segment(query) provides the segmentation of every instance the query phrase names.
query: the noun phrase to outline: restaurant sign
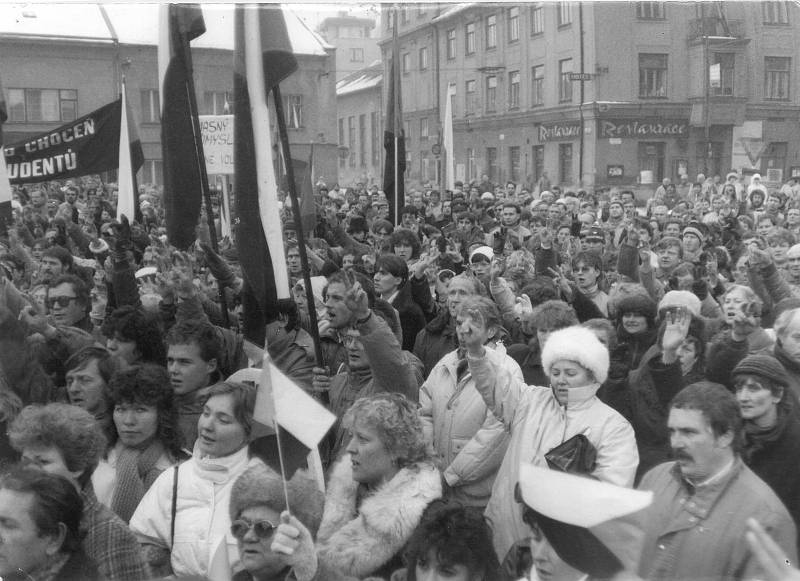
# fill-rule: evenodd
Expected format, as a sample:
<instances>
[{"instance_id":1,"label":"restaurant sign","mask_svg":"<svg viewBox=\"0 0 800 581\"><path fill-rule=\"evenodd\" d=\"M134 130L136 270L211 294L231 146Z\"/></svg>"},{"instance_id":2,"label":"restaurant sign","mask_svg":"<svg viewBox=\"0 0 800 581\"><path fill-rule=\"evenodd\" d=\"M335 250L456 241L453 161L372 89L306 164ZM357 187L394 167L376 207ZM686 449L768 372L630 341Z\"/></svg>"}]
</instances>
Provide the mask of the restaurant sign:
<instances>
[{"instance_id":1,"label":"restaurant sign","mask_svg":"<svg viewBox=\"0 0 800 581\"><path fill-rule=\"evenodd\" d=\"M569 121L550 123L543 123L538 126L538 139L540 143L551 141L565 140L569 140L577 138L581 136L581 122L577 120L575 121Z\"/></svg>"},{"instance_id":2,"label":"restaurant sign","mask_svg":"<svg viewBox=\"0 0 800 581\"><path fill-rule=\"evenodd\" d=\"M639 120L631 119L598 119L598 132L600 138L654 138L677 137L686 138L689 134L689 120L683 120L649 118Z\"/></svg>"}]
</instances>

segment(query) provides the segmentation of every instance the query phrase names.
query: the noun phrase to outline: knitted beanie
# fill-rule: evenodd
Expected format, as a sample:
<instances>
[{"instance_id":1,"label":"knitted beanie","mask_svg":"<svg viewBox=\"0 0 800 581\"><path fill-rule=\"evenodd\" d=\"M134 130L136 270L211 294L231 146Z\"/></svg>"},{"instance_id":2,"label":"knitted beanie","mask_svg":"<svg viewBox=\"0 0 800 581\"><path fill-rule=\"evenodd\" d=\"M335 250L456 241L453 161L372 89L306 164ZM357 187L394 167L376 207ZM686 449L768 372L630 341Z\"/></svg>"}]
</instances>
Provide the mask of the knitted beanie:
<instances>
[{"instance_id":1,"label":"knitted beanie","mask_svg":"<svg viewBox=\"0 0 800 581\"><path fill-rule=\"evenodd\" d=\"M790 379L783 365L773 356L761 353L757 353L746 356L734 369L733 376L741 374L750 374L768 379L777 384L786 387L790 384Z\"/></svg>"},{"instance_id":2,"label":"knitted beanie","mask_svg":"<svg viewBox=\"0 0 800 581\"><path fill-rule=\"evenodd\" d=\"M235 520L245 509L256 506L266 506L279 512L286 510L286 501L281 476L262 463L257 463L249 468L236 479L231 491L229 509L231 520ZM298 470L287 484L290 509L293 515L304 524L314 537L322 519L324 500L324 496L315 483L306 473Z\"/></svg>"},{"instance_id":3,"label":"knitted beanie","mask_svg":"<svg viewBox=\"0 0 800 581\"><path fill-rule=\"evenodd\" d=\"M549 377L552 365L559 361L566 360L575 362L591 372L598 383L604 383L608 376L609 362L609 354L607 349L591 330L577 326L572 326L554 332L547 337L541 358L543 368Z\"/></svg>"},{"instance_id":4,"label":"knitted beanie","mask_svg":"<svg viewBox=\"0 0 800 581\"><path fill-rule=\"evenodd\" d=\"M701 313L701 304L700 300L696 295L689 291L672 290L666 293L658 305L659 312L671 307L684 307L695 317L700 317Z\"/></svg>"}]
</instances>

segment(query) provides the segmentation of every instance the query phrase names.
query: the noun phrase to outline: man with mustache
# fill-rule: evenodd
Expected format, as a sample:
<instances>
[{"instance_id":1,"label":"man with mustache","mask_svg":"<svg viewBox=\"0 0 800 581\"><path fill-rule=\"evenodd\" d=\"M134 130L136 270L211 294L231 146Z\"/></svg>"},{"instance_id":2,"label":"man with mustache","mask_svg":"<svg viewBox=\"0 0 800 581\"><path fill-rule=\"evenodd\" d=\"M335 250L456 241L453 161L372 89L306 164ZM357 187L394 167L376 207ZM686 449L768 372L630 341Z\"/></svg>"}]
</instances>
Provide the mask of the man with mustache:
<instances>
[{"instance_id":1,"label":"man with mustache","mask_svg":"<svg viewBox=\"0 0 800 581\"><path fill-rule=\"evenodd\" d=\"M742 420L734 395L721 385L703 381L684 388L672 400L667 424L674 461L661 464L646 474L638 488L654 492L653 502L642 519L645 535L639 575L647 580L690 579L719 580L764 578L764 573L746 543L747 520L755 517L768 529L792 563L796 563L796 530L790 515L773 491L743 463L740 454L743 433Z\"/></svg>"}]
</instances>

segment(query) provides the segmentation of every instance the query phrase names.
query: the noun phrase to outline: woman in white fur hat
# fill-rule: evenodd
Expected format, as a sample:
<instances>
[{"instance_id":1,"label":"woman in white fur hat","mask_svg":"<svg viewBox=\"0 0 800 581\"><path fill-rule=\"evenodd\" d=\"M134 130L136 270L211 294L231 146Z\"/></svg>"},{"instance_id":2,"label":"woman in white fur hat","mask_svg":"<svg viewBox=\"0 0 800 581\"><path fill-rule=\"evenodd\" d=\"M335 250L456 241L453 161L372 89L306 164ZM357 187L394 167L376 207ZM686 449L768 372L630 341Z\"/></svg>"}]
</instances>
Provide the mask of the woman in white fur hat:
<instances>
[{"instance_id":1,"label":"woman in white fur hat","mask_svg":"<svg viewBox=\"0 0 800 581\"><path fill-rule=\"evenodd\" d=\"M638 456L633 429L623 417L596 397L596 392L608 376L609 352L592 331L578 327L569 327L555 332L549 336L542 353L542 365L550 380L550 387L530 386L514 377L509 371L493 363L487 356L484 346L487 330L483 321L465 320L457 329L461 344L467 347L469 366L476 386L488 407L510 432L511 440L495 481L486 514L493 526L495 550L502 563L513 546L529 536L529 531L522 519L522 512L513 495L521 462L547 467L546 454L575 435L584 434L598 452L591 475L601 480L623 486L631 486L638 463Z\"/></svg>"}]
</instances>

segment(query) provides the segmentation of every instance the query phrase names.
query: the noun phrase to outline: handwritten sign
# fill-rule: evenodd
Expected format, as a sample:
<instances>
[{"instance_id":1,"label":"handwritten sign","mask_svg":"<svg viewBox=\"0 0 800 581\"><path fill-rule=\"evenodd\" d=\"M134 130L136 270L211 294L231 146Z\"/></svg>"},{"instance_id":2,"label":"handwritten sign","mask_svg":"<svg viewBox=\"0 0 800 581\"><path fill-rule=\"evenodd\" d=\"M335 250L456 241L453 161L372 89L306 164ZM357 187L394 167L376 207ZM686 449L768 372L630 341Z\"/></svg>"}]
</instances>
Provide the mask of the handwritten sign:
<instances>
[{"instance_id":1,"label":"handwritten sign","mask_svg":"<svg viewBox=\"0 0 800 581\"><path fill-rule=\"evenodd\" d=\"M650 118L641 120L629 119L598 119L598 130L601 138L644 138L667 137L689 137L689 120L677 120Z\"/></svg>"},{"instance_id":2,"label":"handwritten sign","mask_svg":"<svg viewBox=\"0 0 800 581\"><path fill-rule=\"evenodd\" d=\"M234 115L200 115L199 119L207 171L209 175L222 174L232 175L234 171Z\"/></svg>"},{"instance_id":3,"label":"handwritten sign","mask_svg":"<svg viewBox=\"0 0 800 581\"><path fill-rule=\"evenodd\" d=\"M572 140L580 137L582 133L580 121L565 121L554 123L544 123L538 126L538 137L540 143L551 141L564 140Z\"/></svg>"},{"instance_id":4,"label":"handwritten sign","mask_svg":"<svg viewBox=\"0 0 800 581\"><path fill-rule=\"evenodd\" d=\"M622 178L624 175L624 165L607 165L607 178Z\"/></svg>"}]
</instances>

